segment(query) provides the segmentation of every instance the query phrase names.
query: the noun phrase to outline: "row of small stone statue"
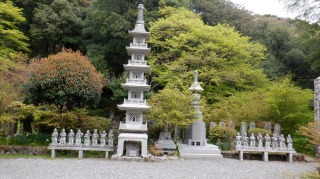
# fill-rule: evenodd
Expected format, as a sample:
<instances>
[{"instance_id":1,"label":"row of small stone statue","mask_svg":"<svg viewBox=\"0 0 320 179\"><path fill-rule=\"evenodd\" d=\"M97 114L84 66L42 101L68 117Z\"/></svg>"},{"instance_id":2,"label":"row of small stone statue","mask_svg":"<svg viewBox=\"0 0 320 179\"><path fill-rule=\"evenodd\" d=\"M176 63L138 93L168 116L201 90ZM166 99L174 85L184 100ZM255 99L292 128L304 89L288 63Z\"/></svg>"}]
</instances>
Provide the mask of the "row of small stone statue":
<instances>
[{"instance_id":1,"label":"row of small stone statue","mask_svg":"<svg viewBox=\"0 0 320 179\"><path fill-rule=\"evenodd\" d=\"M250 137L247 136L247 132L242 135L242 137L238 131L236 138L236 149L245 149L272 150L283 150L294 151L293 146L293 141L290 134L288 135L286 139L285 138L283 134L282 134L278 136L274 133L272 137L269 136L269 134L266 134L264 138L263 137L260 133L259 133L256 138L253 133L252 133ZM265 144L263 147L263 141L264 139ZM287 141L287 146L286 144Z\"/></svg>"},{"instance_id":2,"label":"row of small stone statue","mask_svg":"<svg viewBox=\"0 0 320 179\"><path fill-rule=\"evenodd\" d=\"M103 147L107 146L106 143L106 139L107 135L106 131L100 132L100 138L97 129L95 129L93 134L92 135L88 129L84 135L84 142L82 146L82 138L83 134L79 128L77 132L75 135L72 129L71 128L68 136L64 129L61 130L60 135L59 134L56 128L55 128L52 134L52 141L51 146L59 146L78 147L82 147L80 146L89 147ZM113 135L112 130L110 130L108 140L108 144L109 146L113 146ZM100 143L98 143L98 139L100 139ZM67 140L67 136L68 138L68 143Z\"/></svg>"}]
</instances>

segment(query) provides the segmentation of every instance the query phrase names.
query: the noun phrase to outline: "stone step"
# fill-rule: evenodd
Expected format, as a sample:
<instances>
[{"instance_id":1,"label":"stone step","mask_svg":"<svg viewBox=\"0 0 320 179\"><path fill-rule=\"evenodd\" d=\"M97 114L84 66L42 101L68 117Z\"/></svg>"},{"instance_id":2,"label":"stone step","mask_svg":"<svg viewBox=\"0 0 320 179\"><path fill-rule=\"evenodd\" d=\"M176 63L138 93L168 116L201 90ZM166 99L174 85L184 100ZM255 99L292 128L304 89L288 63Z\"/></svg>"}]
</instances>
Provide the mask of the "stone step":
<instances>
[{"instance_id":1,"label":"stone step","mask_svg":"<svg viewBox=\"0 0 320 179\"><path fill-rule=\"evenodd\" d=\"M193 154L183 153L185 154L181 154L181 157L184 159L221 159L224 157L220 154Z\"/></svg>"},{"instance_id":2,"label":"stone step","mask_svg":"<svg viewBox=\"0 0 320 179\"><path fill-rule=\"evenodd\" d=\"M193 154L220 154L221 156L221 152L220 149L216 146L212 145L202 146L192 146L184 145L180 145L179 148L180 153Z\"/></svg>"},{"instance_id":3,"label":"stone step","mask_svg":"<svg viewBox=\"0 0 320 179\"><path fill-rule=\"evenodd\" d=\"M193 154L220 154L221 156L221 151L219 150L198 150L194 149L190 150L191 149L184 150L186 149L182 149L180 150L179 148L180 153Z\"/></svg>"}]
</instances>

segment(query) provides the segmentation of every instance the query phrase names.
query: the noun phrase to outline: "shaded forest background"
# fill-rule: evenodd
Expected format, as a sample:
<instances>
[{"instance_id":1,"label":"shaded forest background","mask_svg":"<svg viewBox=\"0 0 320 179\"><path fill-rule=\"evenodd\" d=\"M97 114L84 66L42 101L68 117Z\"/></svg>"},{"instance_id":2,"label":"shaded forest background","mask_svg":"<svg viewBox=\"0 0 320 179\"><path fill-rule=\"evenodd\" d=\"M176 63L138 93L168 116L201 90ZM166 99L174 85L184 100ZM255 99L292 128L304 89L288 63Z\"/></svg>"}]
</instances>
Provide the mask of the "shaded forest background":
<instances>
[{"instance_id":1,"label":"shaded forest background","mask_svg":"<svg viewBox=\"0 0 320 179\"><path fill-rule=\"evenodd\" d=\"M124 119L124 112L117 109L116 105L121 103L126 96L120 85L128 77L123 67L129 58L125 49L131 41L127 31L134 28L138 4L143 3L146 9L145 13L146 29L152 33L149 43L153 53L147 59L153 70L147 76L151 89L146 96L152 108L160 108L153 113L148 114L145 120L150 123L150 136L155 138L165 122L173 126L184 127L188 122L186 112L180 113L181 107L169 101L161 102L154 99L168 99L165 95L180 93L186 98L191 94L185 91L192 82L193 70L199 70L199 80L205 90L202 94L202 108L206 122L233 121L238 125L242 122L255 122L261 128L264 121L281 124L284 134L291 134L298 144L297 150L308 151L313 147L305 147L309 139L296 132L301 127L313 120L313 110L309 103L313 96L313 80L320 75L320 41L318 20L316 16L300 6L290 6L290 0L286 1L290 10L299 10L316 23L310 23L304 20L284 18L268 15L256 15L226 0L71 0L0 0L0 135L4 136L19 133L51 133L53 127L78 128L88 129L97 128L106 130L110 127L117 128L118 121ZM63 58L66 51L77 55L81 52L93 65L103 80L102 93L96 96L97 90L77 91L71 83L63 88L70 91L41 90L44 81L36 77L40 72L31 71L30 66L38 63L40 59L56 54ZM159 112L166 110L169 103L174 115L163 117ZM78 102L85 95L94 97L89 103ZM62 71L55 79L63 80L70 76ZM53 101L48 94L58 94L60 101ZM57 85L55 80L45 82L50 87ZM39 79L31 86L30 79ZM53 104L63 104L57 109ZM97 72L91 69L87 74ZM76 65L71 65L69 69L74 69ZM75 94L79 96L71 98Z\"/></svg>"}]
</instances>

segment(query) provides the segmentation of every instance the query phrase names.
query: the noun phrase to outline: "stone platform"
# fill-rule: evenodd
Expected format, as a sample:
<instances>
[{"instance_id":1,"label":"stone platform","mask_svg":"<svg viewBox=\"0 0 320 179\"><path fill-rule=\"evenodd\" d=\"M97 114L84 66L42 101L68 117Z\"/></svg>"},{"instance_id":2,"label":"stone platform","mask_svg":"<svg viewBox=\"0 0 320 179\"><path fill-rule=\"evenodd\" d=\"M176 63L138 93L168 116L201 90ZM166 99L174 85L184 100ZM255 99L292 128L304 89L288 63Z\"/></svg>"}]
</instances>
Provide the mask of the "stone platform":
<instances>
[{"instance_id":1,"label":"stone platform","mask_svg":"<svg viewBox=\"0 0 320 179\"><path fill-rule=\"evenodd\" d=\"M216 145L208 144L204 146L194 146L183 144L179 144L179 148L180 154L183 159L222 159L223 157L220 150Z\"/></svg>"}]
</instances>

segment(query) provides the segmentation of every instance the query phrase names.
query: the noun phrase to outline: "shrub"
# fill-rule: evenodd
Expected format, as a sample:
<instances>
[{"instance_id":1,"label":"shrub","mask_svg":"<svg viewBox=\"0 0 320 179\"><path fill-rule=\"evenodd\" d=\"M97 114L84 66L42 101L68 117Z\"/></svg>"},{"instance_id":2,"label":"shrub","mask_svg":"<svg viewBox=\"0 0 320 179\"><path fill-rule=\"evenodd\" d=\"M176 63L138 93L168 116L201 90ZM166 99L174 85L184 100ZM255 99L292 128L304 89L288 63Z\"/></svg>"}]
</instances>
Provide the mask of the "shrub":
<instances>
[{"instance_id":1,"label":"shrub","mask_svg":"<svg viewBox=\"0 0 320 179\"><path fill-rule=\"evenodd\" d=\"M219 148L219 149L223 151L228 151L226 150L230 149L231 146L230 145L228 142L222 142L219 140L216 144Z\"/></svg>"},{"instance_id":2,"label":"shrub","mask_svg":"<svg viewBox=\"0 0 320 179\"><path fill-rule=\"evenodd\" d=\"M302 136L297 136L299 135L292 137L293 141L293 147L297 152L305 154L310 154L308 155L314 156L315 154L315 146L312 144L310 144L310 138Z\"/></svg>"},{"instance_id":3,"label":"shrub","mask_svg":"<svg viewBox=\"0 0 320 179\"><path fill-rule=\"evenodd\" d=\"M5 137L0 139L0 144L5 145L30 145L45 146L49 145L50 141L51 135L45 134L26 134L21 135L13 135L15 136L5 138Z\"/></svg>"},{"instance_id":4,"label":"shrub","mask_svg":"<svg viewBox=\"0 0 320 179\"><path fill-rule=\"evenodd\" d=\"M248 136L251 135L252 132L256 137L259 133L263 136L267 134L269 134L271 137L272 133L272 132L266 129L258 128L254 128L248 131Z\"/></svg>"},{"instance_id":5,"label":"shrub","mask_svg":"<svg viewBox=\"0 0 320 179\"><path fill-rule=\"evenodd\" d=\"M34 104L54 104L60 112L64 110L70 110L75 107L79 107L94 106L99 102L101 93L102 92L103 82L102 76L97 72L95 68L90 62L87 57L82 55L79 51L73 52L70 50L66 50L59 53L39 60L32 63L31 64L28 69L28 79L24 86L25 92L25 101Z\"/></svg>"},{"instance_id":6,"label":"shrub","mask_svg":"<svg viewBox=\"0 0 320 179\"><path fill-rule=\"evenodd\" d=\"M215 126L209 130L209 142L212 143L216 143L220 138L221 142L228 142L229 144L233 142L236 135L236 130L232 129L233 128L228 128L220 126Z\"/></svg>"}]
</instances>

